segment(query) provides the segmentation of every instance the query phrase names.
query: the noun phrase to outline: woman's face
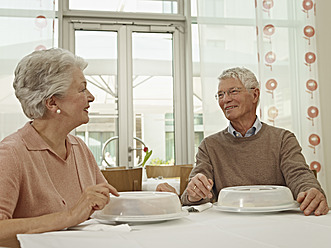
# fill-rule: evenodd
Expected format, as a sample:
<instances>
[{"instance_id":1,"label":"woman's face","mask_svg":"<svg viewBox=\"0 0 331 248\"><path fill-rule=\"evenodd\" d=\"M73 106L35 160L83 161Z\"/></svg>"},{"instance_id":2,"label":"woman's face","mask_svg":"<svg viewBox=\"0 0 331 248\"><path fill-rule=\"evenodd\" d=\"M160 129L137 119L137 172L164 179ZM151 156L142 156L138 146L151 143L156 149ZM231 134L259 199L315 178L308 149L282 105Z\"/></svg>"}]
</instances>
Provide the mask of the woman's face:
<instances>
[{"instance_id":1,"label":"woman's face","mask_svg":"<svg viewBox=\"0 0 331 248\"><path fill-rule=\"evenodd\" d=\"M73 74L73 79L71 84L69 88L66 93L65 97L57 99L57 106L61 111L61 115L66 118L66 123L73 127L72 129L79 126L79 125L87 123L89 119L88 113L89 103L94 101L94 96L86 89L87 83L83 73L79 68L75 67Z\"/></svg>"}]
</instances>

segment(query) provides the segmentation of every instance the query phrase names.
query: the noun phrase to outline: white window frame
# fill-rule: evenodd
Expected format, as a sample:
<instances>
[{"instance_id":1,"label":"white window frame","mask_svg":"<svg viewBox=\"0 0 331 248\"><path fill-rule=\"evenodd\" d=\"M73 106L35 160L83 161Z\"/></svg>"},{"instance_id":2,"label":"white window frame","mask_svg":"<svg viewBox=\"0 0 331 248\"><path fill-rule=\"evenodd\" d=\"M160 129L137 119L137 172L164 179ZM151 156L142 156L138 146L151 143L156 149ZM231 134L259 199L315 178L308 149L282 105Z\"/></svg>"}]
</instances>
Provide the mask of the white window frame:
<instances>
[{"instance_id":1,"label":"white window frame","mask_svg":"<svg viewBox=\"0 0 331 248\"><path fill-rule=\"evenodd\" d=\"M131 35L122 33L123 25L128 25L126 32L130 32L139 30L143 31L158 32L173 32L173 40L174 62L173 66L174 86L174 106L175 128L175 156L176 164L194 164L194 128L192 72L191 37L191 23L186 20L183 12L190 8L189 3L184 10L183 0L178 2L178 9L180 14L162 14L130 13L91 11L69 10L68 0L59 1L59 9L57 14L59 22L59 47L75 52L75 29L92 30L115 30L119 31L119 35L126 35L126 38L118 37L126 40ZM126 48L119 45L118 50L118 57L120 60L118 65L119 107L121 113L119 113L119 136L127 138L119 140L119 154L120 164L132 166L132 162L129 162L127 146L133 147L133 113L132 90L127 84L128 80L132 81L131 46L131 41L129 41ZM123 106L127 106L126 112L123 112ZM125 51L129 56L121 56ZM126 95L131 97L131 99L127 99ZM127 130L130 130L129 135Z\"/></svg>"}]
</instances>

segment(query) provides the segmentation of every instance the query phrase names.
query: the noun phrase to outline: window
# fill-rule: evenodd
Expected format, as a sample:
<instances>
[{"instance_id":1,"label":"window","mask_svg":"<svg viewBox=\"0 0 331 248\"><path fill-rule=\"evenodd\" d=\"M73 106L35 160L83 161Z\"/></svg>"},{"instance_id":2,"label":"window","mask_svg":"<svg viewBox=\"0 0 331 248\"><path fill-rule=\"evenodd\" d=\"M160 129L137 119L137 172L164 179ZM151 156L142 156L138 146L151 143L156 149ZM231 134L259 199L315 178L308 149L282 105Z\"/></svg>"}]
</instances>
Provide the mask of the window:
<instances>
[{"instance_id":1,"label":"window","mask_svg":"<svg viewBox=\"0 0 331 248\"><path fill-rule=\"evenodd\" d=\"M134 12L138 13L140 12L149 13L172 14L177 14L178 10L178 5L177 0L131 0L127 1L117 0L97 0L91 1L73 0L69 0L69 9L76 10L86 10L105 11L128 12Z\"/></svg>"}]
</instances>

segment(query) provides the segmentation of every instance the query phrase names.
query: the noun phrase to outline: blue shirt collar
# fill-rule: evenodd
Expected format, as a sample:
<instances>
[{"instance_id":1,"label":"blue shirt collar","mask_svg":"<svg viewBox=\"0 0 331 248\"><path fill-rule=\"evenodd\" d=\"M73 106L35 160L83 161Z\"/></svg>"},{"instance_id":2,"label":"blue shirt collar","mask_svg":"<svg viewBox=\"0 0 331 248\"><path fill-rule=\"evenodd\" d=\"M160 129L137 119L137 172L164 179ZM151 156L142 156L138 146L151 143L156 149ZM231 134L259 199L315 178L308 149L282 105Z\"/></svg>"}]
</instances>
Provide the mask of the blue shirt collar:
<instances>
[{"instance_id":1,"label":"blue shirt collar","mask_svg":"<svg viewBox=\"0 0 331 248\"><path fill-rule=\"evenodd\" d=\"M253 125L246 133L244 137L248 137L252 136L256 134L261 130L262 124L257 115L256 118L256 119ZM240 132L236 131L230 121L228 128L228 132L234 136L235 137L243 137Z\"/></svg>"}]
</instances>

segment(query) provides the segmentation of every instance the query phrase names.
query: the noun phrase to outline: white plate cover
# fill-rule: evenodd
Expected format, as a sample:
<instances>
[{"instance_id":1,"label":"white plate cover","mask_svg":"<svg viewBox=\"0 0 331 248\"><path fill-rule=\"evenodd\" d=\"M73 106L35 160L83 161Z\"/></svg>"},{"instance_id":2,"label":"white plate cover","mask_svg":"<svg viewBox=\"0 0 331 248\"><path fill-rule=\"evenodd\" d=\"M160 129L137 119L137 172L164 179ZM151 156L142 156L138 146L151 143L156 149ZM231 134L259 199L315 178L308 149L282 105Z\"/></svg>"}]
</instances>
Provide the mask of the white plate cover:
<instances>
[{"instance_id":1,"label":"white plate cover","mask_svg":"<svg viewBox=\"0 0 331 248\"><path fill-rule=\"evenodd\" d=\"M186 216L189 214L187 210L182 210L181 212L169 214L155 215L150 215L130 216L122 216L116 215L118 216L112 215L104 215L99 211L94 212L91 217L92 218L104 221L118 222L127 223L156 222L169 220L178 219Z\"/></svg>"},{"instance_id":2,"label":"white plate cover","mask_svg":"<svg viewBox=\"0 0 331 248\"><path fill-rule=\"evenodd\" d=\"M256 213L261 212L259 213L266 212L273 212L291 210L298 209L300 205L298 202L294 201L293 203L286 205L275 206L267 207L236 207L222 206L218 206L216 202L214 206L216 210L228 212L237 212Z\"/></svg>"}]
</instances>

